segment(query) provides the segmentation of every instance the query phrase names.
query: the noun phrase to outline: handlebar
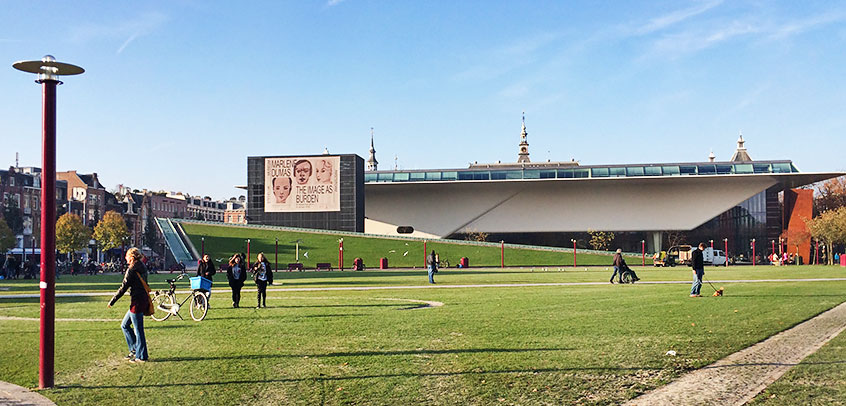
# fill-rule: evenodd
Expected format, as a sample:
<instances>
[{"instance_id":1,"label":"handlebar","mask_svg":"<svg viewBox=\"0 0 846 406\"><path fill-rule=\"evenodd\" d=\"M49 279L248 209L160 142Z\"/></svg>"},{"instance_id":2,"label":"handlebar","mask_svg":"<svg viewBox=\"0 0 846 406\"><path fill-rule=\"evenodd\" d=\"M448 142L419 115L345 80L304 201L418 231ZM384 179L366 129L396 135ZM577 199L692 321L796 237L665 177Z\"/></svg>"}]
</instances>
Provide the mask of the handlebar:
<instances>
[{"instance_id":1,"label":"handlebar","mask_svg":"<svg viewBox=\"0 0 846 406\"><path fill-rule=\"evenodd\" d=\"M183 273L179 275L178 274L177 278L172 279L168 279L165 281L171 284L175 283L175 282L180 280L189 275L187 273Z\"/></svg>"}]
</instances>

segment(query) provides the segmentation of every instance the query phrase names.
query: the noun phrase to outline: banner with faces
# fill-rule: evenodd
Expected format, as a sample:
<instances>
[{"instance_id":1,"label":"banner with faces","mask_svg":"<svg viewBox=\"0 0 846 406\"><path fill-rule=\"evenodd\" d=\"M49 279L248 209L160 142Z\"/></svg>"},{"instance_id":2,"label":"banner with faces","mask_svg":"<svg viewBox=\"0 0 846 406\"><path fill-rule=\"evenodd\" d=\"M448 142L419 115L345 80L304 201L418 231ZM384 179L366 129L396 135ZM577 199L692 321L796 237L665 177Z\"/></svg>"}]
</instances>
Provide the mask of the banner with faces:
<instances>
[{"instance_id":1,"label":"banner with faces","mask_svg":"<svg viewBox=\"0 0 846 406\"><path fill-rule=\"evenodd\" d=\"M339 186L340 156L322 156L320 157L295 157L265 158L265 212L317 212L340 211L340 190Z\"/></svg>"}]
</instances>

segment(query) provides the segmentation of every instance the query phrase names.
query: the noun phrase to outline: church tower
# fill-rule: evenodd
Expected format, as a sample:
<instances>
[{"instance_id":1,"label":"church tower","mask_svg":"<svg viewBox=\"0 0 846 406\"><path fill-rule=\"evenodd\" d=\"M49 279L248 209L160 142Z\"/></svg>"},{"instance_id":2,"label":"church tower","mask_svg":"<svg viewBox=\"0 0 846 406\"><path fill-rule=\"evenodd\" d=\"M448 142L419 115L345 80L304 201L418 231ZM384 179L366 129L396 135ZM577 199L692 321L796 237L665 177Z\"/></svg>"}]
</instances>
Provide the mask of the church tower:
<instances>
[{"instance_id":1,"label":"church tower","mask_svg":"<svg viewBox=\"0 0 846 406\"><path fill-rule=\"evenodd\" d=\"M751 162L752 160L748 154L746 149L744 145L745 141L744 141L742 136L742 132L741 132L738 139L737 144L737 149L731 158L731 161L736 162Z\"/></svg>"},{"instance_id":2,"label":"church tower","mask_svg":"<svg viewBox=\"0 0 846 406\"><path fill-rule=\"evenodd\" d=\"M527 141L527 132L525 124L525 112L523 112L522 121L521 141L519 145L518 163L529 163L530 161L528 147L529 145Z\"/></svg>"},{"instance_id":3,"label":"church tower","mask_svg":"<svg viewBox=\"0 0 846 406\"><path fill-rule=\"evenodd\" d=\"M375 157L374 138L374 130L371 126L371 145L369 151L369 158L367 162L367 171L376 171L377 169L378 162Z\"/></svg>"}]
</instances>

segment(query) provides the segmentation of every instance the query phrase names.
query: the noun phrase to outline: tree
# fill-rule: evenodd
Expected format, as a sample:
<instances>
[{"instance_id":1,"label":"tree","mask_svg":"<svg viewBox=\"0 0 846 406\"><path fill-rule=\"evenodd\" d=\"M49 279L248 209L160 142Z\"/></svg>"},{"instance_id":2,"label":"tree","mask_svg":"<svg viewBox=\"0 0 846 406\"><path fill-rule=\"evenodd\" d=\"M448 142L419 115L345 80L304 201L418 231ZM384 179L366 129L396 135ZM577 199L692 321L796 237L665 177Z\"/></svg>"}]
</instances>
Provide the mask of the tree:
<instances>
[{"instance_id":1,"label":"tree","mask_svg":"<svg viewBox=\"0 0 846 406\"><path fill-rule=\"evenodd\" d=\"M846 177L838 177L826 181L816 186L815 203L814 205L817 212L822 213L842 207L846 207Z\"/></svg>"},{"instance_id":2,"label":"tree","mask_svg":"<svg viewBox=\"0 0 846 406\"><path fill-rule=\"evenodd\" d=\"M828 265L833 264L833 244L846 241L846 206L837 209L825 211L811 220L806 220L807 227L812 237L825 244L828 252Z\"/></svg>"},{"instance_id":3,"label":"tree","mask_svg":"<svg viewBox=\"0 0 846 406\"><path fill-rule=\"evenodd\" d=\"M615 236L613 232L606 232L602 231L588 230L588 234L590 235L590 244L595 250L599 250L606 251L609 247Z\"/></svg>"},{"instance_id":4,"label":"tree","mask_svg":"<svg viewBox=\"0 0 846 406\"><path fill-rule=\"evenodd\" d=\"M16 238L14 233L3 218L0 218L0 254L6 253L9 249L13 248L16 244Z\"/></svg>"},{"instance_id":5,"label":"tree","mask_svg":"<svg viewBox=\"0 0 846 406\"><path fill-rule=\"evenodd\" d=\"M114 211L108 211L100 222L94 227L94 238L104 250L108 250L122 246L126 241L129 236L128 228L125 221L121 215Z\"/></svg>"},{"instance_id":6,"label":"tree","mask_svg":"<svg viewBox=\"0 0 846 406\"><path fill-rule=\"evenodd\" d=\"M142 241L144 246L155 249L159 242L158 232L154 221L152 216L148 216L142 237Z\"/></svg>"},{"instance_id":7,"label":"tree","mask_svg":"<svg viewBox=\"0 0 846 406\"><path fill-rule=\"evenodd\" d=\"M56 248L61 252L68 253L82 249L86 247L91 237L91 230L83 224L79 216L72 213L66 213L57 220L56 227Z\"/></svg>"},{"instance_id":8,"label":"tree","mask_svg":"<svg viewBox=\"0 0 846 406\"><path fill-rule=\"evenodd\" d=\"M486 242L489 235L488 233L475 230L470 230L472 231L468 231L465 237L465 240L470 241L482 242Z\"/></svg>"}]
</instances>

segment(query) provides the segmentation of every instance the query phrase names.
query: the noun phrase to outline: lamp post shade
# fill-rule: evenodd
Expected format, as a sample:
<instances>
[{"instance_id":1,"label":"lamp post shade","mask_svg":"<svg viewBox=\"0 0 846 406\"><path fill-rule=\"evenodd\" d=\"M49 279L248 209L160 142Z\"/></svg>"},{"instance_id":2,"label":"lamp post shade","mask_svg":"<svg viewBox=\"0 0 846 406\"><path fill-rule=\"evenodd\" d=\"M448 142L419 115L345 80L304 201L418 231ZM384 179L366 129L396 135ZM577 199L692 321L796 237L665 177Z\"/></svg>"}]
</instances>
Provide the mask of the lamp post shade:
<instances>
[{"instance_id":1,"label":"lamp post shade","mask_svg":"<svg viewBox=\"0 0 846 406\"><path fill-rule=\"evenodd\" d=\"M45 55L41 60L33 61L19 61L14 63L13 67L21 71L38 74L37 83L46 80L53 80L58 81L58 76L65 76L82 74L86 71L78 66L71 64L56 61L54 57L50 55Z\"/></svg>"}]
</instances>

